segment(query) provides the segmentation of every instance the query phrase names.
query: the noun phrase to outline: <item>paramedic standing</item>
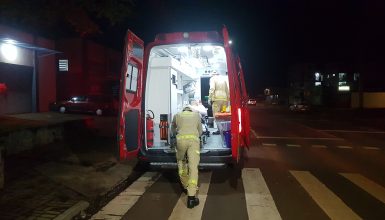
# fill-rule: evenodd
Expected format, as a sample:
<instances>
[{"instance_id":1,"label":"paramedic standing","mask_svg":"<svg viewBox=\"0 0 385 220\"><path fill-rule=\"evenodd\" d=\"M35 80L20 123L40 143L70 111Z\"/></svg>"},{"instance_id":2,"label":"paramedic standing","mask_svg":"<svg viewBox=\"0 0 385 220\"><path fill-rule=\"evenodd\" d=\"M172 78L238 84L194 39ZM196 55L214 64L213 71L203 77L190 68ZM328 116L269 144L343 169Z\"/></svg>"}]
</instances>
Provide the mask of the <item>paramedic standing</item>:
<instances>
[{"instance_id":1,"label":"paramedic standing","mask_svg":"<svg viewBox=\"0 0 385 220\"><path fill-rule=\"evenodd\" d=\"M210 79L209 99L212 103L212 111L215 118L215 114L226 110L229 99L229 93L228 89L227 80L223 77L221 76L214 70L211 78ZM219 131L212 133L215 134L219 134Z\"/></svg>"},{"instance_id":2,"label":"paramedic standing","mask_svg":"<svg viewBox=\"0 0 385 220\"><path fill-rule=\"evenodd\" d=\"M186 106L181 113L179 113L174 116L172 124L172 129L173 135L176 135L177 144L176 151L176 156L178 167L178 173L182 184L185 190L186 188L188 197L187 202L187 208L193 208L199 204L199 200L196 195L198 187L198 167L200 159L200 142L199 138L202 133L202 129L201 120L199 113L192 111L191 107Z\"/></svg>"},{"instance_id":3,"label":"paramedic standing","mask_svg":"<svg viewBox=\"0 0 385 220\"><path fill-rule=\"evenodd\" d=\"M219 75L216 71L213 71L213 74L210 80L209 98L212 103L213 113L214 114L220 112L224 109L228 107L227 106L229 99L229 93L228 89L227 80L223 77Z\"/></svg>"}]
</instances>

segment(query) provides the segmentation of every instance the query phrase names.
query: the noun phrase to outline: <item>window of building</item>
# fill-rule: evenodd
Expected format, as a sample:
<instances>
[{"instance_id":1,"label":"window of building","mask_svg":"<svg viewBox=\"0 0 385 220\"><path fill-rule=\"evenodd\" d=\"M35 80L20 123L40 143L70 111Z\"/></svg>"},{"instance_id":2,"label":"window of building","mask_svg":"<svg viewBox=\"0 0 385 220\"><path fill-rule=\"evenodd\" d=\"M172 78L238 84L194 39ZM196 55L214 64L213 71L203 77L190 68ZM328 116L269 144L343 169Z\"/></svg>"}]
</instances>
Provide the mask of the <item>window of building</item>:
<instances>
[{"instance_id":1,"label":"window of building","mask_svg":"<svg viewBox=\"0 0 385 220\"><path fill-rule=\"evenodd\" d=\"M346 73L339 73L339 81L346 81Z\"/></svg>"},{"instance_id":2,"label":"window of building","mask_svg":"<svg viewBox=\"0 0 385 220\"><path fill-rule=\"evenodd\" d=\"M339 86L338 89L340 91L350 91L350 86L345 85L343 86Z\"/></svg>"},{"instance_id":3,"label":"window of building","mask_svg":"<svg viewBox=\"0 0 385 220\"><path fill-rule=\"evenodd\" d=\"M354 81L357 81L359 78L359 73L354 73Z\"/></svg>"},{"instance_id":4,"label":"window of building","mask_svg":"<svg viewBox=\"0 0 385 220\"><path fill-rule=\"evenodd\" d=\"M59 59L58 64L59 71L68 71L69 68L68 59Z\"/></svg>"},{"instance_id":5,"label":"window of building","mask_svg":"<svg viewBox=\"0 0 385 220\"><path fill-rule=\"evenodd\" d=\"M315 76L315 81L320 81L321 79L321 74L317 72L313 75Z\"/></svg>"}]
</instances>

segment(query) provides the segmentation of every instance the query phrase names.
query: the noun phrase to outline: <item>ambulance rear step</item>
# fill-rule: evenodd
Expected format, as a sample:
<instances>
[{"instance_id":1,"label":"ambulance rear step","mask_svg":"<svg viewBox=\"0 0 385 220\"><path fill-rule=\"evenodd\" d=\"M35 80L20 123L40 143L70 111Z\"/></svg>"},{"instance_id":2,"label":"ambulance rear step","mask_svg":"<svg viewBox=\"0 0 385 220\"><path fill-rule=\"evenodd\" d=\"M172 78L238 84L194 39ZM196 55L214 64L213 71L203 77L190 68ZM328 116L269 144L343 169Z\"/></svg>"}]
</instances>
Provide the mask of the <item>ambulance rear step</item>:
<instances>
[{"instance_id":1,"label":"ambulance rear step","mask_svg":"<svg viewBox=\"0 0 385 220\"><path fill-rule=\"evenodd\" d=\"M177 167L177 163L173 162L150 162L150 166L154 167L167 168L172 168L176 169ZM227 164L225 163L200 163L199 166L199 168L223 168L227 166Z\"/></svg>"}]
</instances>

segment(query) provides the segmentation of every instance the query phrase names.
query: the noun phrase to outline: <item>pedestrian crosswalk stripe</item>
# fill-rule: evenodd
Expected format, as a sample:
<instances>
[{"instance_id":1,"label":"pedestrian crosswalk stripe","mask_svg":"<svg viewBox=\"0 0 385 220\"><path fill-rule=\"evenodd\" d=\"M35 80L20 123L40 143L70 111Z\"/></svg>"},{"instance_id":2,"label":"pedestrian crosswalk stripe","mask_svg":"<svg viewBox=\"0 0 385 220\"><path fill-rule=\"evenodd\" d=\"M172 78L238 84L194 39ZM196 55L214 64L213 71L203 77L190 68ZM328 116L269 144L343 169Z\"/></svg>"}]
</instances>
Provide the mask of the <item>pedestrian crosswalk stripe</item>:
<instances>
[{"instance_id":1,"label":"pedestrian crosswalk stripe","mask_svg":"<svg viewBox=\"0 0 385 220\"><path fill-rule=\"evenodd\" d=\"M245 193L246 201L248 216L250 220L255 220L260 219L269 220L282 219L278 211L271 194L263 177L261 171L257 168L246 168L242 170L242 177Z\"/></svg>"},{"instance_id":2,"label":"pedestrian crosswalk stripe","mask_svg":"<svg viewBox=\"0 0 385 220\"><path fill-rule=\"evenodd\" d=\"M296 140L335 140L337 141L342 140L346 140L342 138L323 137L297 137L281 136L259 136L256 138L261 139L279 139Z\"/></svg>"},{"instance_id":3,"label":"pedestrian crosswalk stripe","mask_svg":"<svg viewBox=\"0 0 385 220\"><path fill-rule=\"evenodd\" d=\"M301 147L301 145L295 144L287 144L288 147Z\"/></svg>"},{"instance_id":4,"label":"pedestrian crosswalk stripe","mask_svg":"<svg viewBox=\"0 0 385 220\"><path fill-rule=\"evenodd\" d=\"M122 192L104 207L96 214L91 218L95 220L100 219L121 219L124 214L135 204L144 193L160 176L159 172L145 172L140 178L130 185L127 189Z\"/></svg>"},{"instance_id":5,"label":"pedestrian crosswalk stripe","mask_svg":"<svg viewBox=\"0 0 385 220\"><path fill-rule=\"evenodd\" d=\"M336 195L308 171L290 171L290 172L304 188L314 200L327 215L332 219L351 219L349 220L358 219L362 219L352 210Z\"/></svg>"},{"instance_id":6,"label":"pedestrian crosswalk stripe","mask_svg":"<svg viewBox=\"0 0 385 220\"><path fill-rule=\"evenodd\" d=\"M352 147L350 146L337 146L337 148L344 149L352 149Z\"/></svg>"},{"instance_id":7,"label":"pedestrian crosswalk stripe","mask_svg":"<svg viewBox=\"0 0 385 220\"><path fill-rule=\"evenodd\" d=\"M351 173L341 173L342 177L343 176L364 190L385 204L385 188L369 179L359 174Z\"/></svg>"},{"instance_id":8,"label":"pedestrian crosswalk stripe","mask_svg":"<svg viewBox=\"0 0 385 220\"><path fill-rule=\"evenodd\" d=\"M333 132L348 133L359 133L374 134L385 134L385 132L383 131L367 131L351 130L321 130L319 131L329 132Z\"/></svg>"},{"instance_id":9,"label":"pedestrian crosswalk stripe","mask_svg":"<svg viewBox=\"0 0 385 220\"><path fill-rule=\"evenodd\" d=\"M198 197L200 201L200 204L192 209L187 208L187 204L186 203L187 199L187 195L183 193L180 197L171 214L169 218L169 220L182 220L187 219L191 220L198 219L196 220L201 219L204 206L204 205L206 201L208 191L211 179L212 172L201 172L199 176L200 181L199 179L200 184Z\"/></svg>"},{"instance_id":10,"label":"pedestrian crosswalk stripe","mask_svg":"<svg viewBox=\"0 0 385 220\"><path fill-rule=\"evenodd\" d=\"M363 147L363 149L370 150L380 150L380 148L376 147L369 147L365 146L367 147Z\"/></svg>"},{"instance_id":11,"label":"pedestrian crosswalk stripe","mask_svg":"<svg viewBox=\"0 0 385 220\"><path fill-rule=\"evenodd\" d=\"M323 145L312 145L313 148L327 148L327 146Z\"/></svg>"},{"instance_id":12,"label":"pedestrian crosswalk stripe","mask_svg":"<svg viewBox=\"0 0 385 220\"><path fill-rule=\"evenodd\" d=\"M263 146L276 146L276 144L272 143L262 143Z\"/></svg>"}]
</instances>

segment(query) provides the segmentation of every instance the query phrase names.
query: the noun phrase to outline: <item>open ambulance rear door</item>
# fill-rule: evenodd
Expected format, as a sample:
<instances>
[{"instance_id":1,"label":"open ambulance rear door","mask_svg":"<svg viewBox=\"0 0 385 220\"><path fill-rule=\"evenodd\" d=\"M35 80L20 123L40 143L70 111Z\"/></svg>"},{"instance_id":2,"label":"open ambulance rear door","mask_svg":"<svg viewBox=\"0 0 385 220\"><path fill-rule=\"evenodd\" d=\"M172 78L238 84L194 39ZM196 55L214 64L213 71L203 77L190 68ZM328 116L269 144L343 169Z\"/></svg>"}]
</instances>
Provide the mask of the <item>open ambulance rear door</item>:
<instances>
[{"instance_id":1,"label":"open ambulance rear door","mask_svg":"<svg viewBox=\"0 0 385 220\"><path fill-rule=\"evenodd\" d=\"M249 143L249 134L250 130L249 123L249 114L246 103L247 98L247 94L243 77L243 74L239 59L234 57L230 45L230 40L228 32L226 27L223 27L222 32L224 40L224 46L227 56L227 62L229 74L229 80L231 103L231 118L232 116L231 132L232 140L231 138L232 156L237 161L239 161L241 155L240 154L240 147L247 146Z\"/></svg>"},{"instance_id":2,"label":"open ambulance rear door","mask_svg":"<svg viewBox=\"0 0 385 220\"><path fill-rule=\"evenodd\" d=\"M249 147L250 141L249 134L250 136L250 120L249 111L247 103L248 99L248 96L244 79L243 69L242 68L239 56L237 56L236 64L237 66L236 71L237 69L237 76L240 84L241 94L241 120L243 127L242 131L240 132L241 134L241 145L248 147Z\"/></svg>"},{"instance_id":3,"label":"open ambulance rear door","mask_svg":"<svg viewBox=\"0 0 385 220\"><path fill-rule=\"evenodd\" d=\"M142 106L143 72L144 74L143 65L144 45L143 41L130 31L128 30L125 38L124 55L120 78L121 79L120 86L120 103L118 118L118 135L119 157L121 159L128 159L136 156L141 146L141 132L143 128L142 119Z\"/></svg>"}]
</instances>

